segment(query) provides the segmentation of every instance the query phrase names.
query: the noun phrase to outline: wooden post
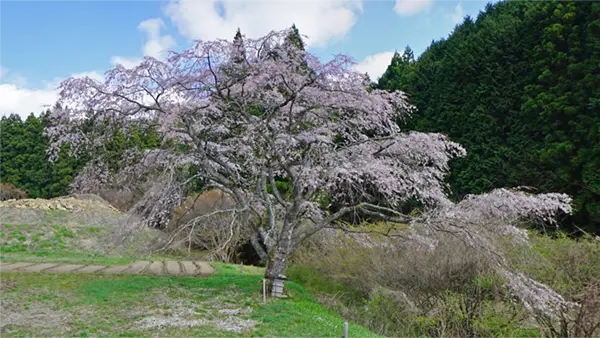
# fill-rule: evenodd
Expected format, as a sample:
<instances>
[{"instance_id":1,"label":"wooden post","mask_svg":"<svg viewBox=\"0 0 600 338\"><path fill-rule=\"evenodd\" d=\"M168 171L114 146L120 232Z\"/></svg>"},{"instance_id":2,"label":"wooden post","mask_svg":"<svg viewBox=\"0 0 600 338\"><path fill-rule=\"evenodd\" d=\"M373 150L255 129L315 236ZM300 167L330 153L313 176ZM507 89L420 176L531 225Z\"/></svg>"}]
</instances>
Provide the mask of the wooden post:
<instances>
[{"instance_id":1,"label":"wooden post","mask_svg":"<svg viewBox=\"0 0 600 338\"><path fill-rule=\"evenodd\" d=\"M344 323L344 338L348 338L348 323L346 320Z\"/></svg>"},{"instance_id":2,"label":"wooden post","mask_svg":"<svg viewBox=\"0 0 600 338\"><path fill-rule=\"evenodd\" d=\"M266 279L263 278L263 303L266 304Z\"/></svg>"}]
</instances>

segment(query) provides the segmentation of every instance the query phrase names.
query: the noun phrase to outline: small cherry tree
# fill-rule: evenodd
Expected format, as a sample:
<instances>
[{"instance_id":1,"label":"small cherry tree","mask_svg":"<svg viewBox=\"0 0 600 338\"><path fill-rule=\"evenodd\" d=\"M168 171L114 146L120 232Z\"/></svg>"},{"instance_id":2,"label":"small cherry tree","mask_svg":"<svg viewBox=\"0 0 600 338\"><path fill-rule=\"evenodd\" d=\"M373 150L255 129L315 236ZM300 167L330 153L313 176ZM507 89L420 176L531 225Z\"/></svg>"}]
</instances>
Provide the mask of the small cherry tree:
<instances>
[{"instance_id":1,"label":"small cherry tree","mask_svg":"<svg viewBox=\"0 0 600 338\"><path fill-rule=\"evenodd\" d=\"M56 154L62 144L68 144L73 154L87 153L105 143L116 128L126 132L131 125L152 123L163 139L160 149L127 152L120 173L110 173L98 155L76 180L78 186L135 181L155 174L156 187L147 191L142 215L147 224L165 222L186 193L186 187L195 181L202 181L205 188L221 189L234 199L236 207L228 212L253 216L250 225L250 241L266 265L265 276L271 279L283 274L288 256L303 240L325 228L336 227L343 216L353 213L394 223L410 223L420 227L453 232L488 251L497 251L495 244L477 224L495 220L491 231L522 236L512 221L534 216L550 219L560 212L570 212L570 198L559 194L531 195L516 191L500 190L484 195L471 197L456 205L447 198L443 181L451 158L465 155L465 149L439 133L401 132L395 120L409 116L413 109L402 92L388 92L371 88L367 77L352 70L353 59L337 54L330 62L323 62L304 50L296 29L271 33L259 39L246 39L238 33L234 41L197 42L192 49L172 53L165 62L148 57L139 65L130 69L119 66L107 72L103 84L88 78L65 80L61 85L60 100L52 112L53 125L46 131L51 140L49 154ZM401 203L418 199L423 207L419 217L410 217L397 211ZM525 290L529 281L514 277L515 289ZM96 128L94 133L84 132L92 119ZM287 183L287 189L281 189L281 179ZM331 204L339 207L332 212Z\"/></svg>"}]
</instances>

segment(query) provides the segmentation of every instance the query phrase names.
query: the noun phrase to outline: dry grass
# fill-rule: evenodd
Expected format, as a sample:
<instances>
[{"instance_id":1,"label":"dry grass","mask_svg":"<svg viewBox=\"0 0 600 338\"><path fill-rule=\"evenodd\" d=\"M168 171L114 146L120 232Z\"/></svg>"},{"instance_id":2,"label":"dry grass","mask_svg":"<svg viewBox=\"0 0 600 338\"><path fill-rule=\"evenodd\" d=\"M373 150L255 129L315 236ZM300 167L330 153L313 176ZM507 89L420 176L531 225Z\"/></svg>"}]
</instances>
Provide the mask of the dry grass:
<instances>
[{"instance_id":1,"label":"dry grass","mask_svg":"<svg viewBox=\"0 0 600 338\"><path fill-rule=\"evenodd\" d=\"M23 199L28 197L28 196L27 192L23 190L18 188L14 185L10 183L7 183L4 182L0 183L0 201L3 201L13 199Z\"/></svg>"},{"instance_id":2,"label":"dry grass","mask_svg":"<svg viewBox=\"0 0 600 338\"><path fill-rule=\"evenodd\" d=\"M165 235L156 229L140 229L135 235L120 241L115 238L121 228L132 220L129 216L121 213L92 211L74 212L51 210L40 210L13 208L1 208L2 217L0 225L0 255L3 260L41 261L53 262L62 261L90 261L102 260L107 264L115 263L124 264L128 261L125 257L138 258L149 256L152 250Z\"/></svg>"},{"instance_id":3,"label":"dry grass","mask_svg":"<svg viewBox=\"0 0 600 338\"><path fill-rule=\"evenodd\" d=\"M329 231L309 242L295 254L293 262L310 266L325 276L320 283L331 283L331 279L344 285L334 290L316 286L320 301L343 315L368 327L378 333L389 336L502 336L539 335L539 331L526 323L527 314L521 306L515 303L502 287L503 281L494 274L488 257L454 237L442 234L438 236L439 244L433 248L413 240L392 239L386 240L377 238L369 242L382 244L364 246L364 239L358 239ZM300 278L296 273L291 278Z\"/></svg>"}]
</instances>

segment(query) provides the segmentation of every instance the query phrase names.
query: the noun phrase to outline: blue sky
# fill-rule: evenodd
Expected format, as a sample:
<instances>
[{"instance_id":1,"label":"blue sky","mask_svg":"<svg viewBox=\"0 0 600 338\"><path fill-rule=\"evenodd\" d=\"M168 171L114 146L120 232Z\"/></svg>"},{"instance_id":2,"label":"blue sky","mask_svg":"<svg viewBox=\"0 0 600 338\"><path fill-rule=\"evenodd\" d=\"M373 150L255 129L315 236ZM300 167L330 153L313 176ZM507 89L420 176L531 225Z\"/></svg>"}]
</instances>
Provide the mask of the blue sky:
<instances>
[{"instance_id":1,"label":"blue sky","mask_svg":"<svg viewBox=\"0 0 600 338\"><path fill-rule=\"evenodd\" d=\"M0 1L0 115L16 112L24 116L33 111L37 113L56 99L56 85L67 76L88 76L101 80L104 72L118 63L128 66L134 65L145 55L162 58L166 49L180 50L189 47L193 39L232 38L238 26L244 34L253 37L263 35L269 31L288 27L294 22L302 33L309 36L309 49L324 60L337 53L345 53L355 58L358 63L357 69L376 78L384 71L394 50L402 51L409 44L418 56L432 41L448 36L456 25L468 14L475 18L488 1L420 0L371 1L357 0L228 0L222 1L200 0L176 0L170 1Z\"/></svg>"}]
</instances>

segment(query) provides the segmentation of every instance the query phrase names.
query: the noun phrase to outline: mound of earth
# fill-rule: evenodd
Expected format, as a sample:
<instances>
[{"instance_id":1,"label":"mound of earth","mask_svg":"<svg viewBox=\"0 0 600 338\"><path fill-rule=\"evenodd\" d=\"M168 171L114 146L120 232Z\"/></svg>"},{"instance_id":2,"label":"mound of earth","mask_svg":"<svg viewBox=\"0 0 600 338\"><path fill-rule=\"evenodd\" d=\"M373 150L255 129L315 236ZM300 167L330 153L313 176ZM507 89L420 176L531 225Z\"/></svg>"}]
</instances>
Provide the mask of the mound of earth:
<instances>
[{"instance_id":1,"label":"mound of earth","mask_svg":"<svg viewBox=\"0 0 600 338\"><path fill-rule=\"evenodd\" d=\"M0 201L0 207L5 208L33 209L50 210L59 210L75 212L88 211L100 211L121 212L97 195L87 194L75 194L67 196L50 199L24 199Z\"/></svg>"}]
</instances>

